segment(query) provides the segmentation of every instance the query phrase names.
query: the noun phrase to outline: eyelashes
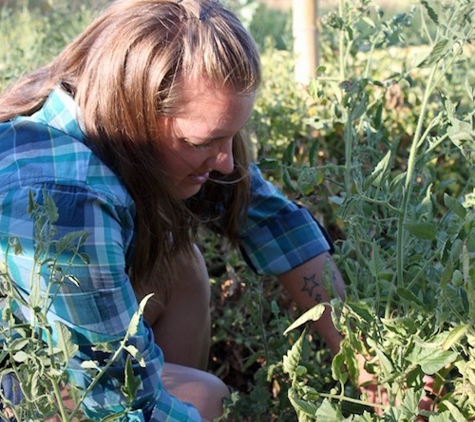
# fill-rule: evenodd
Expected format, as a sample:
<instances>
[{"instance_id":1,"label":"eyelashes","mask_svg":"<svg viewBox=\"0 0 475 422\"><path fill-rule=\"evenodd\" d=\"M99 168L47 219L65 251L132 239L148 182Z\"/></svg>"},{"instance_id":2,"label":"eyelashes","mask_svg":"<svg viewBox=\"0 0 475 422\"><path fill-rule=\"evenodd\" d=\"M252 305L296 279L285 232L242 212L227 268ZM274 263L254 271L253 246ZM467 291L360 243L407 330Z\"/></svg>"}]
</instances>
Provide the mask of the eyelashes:
<instances>
[{"instance_id":1,"label":"eyelashes","mask_svg":"<svg viewBox=\"0 0 475 422\"><path fill-rule=\"evenodd\" d=\"M205 151L211 148L213 141L202 144L197 144L192 142L187 138L181 138L181 141L192 148L199 151Z\"/></svg>"}]
</instances>

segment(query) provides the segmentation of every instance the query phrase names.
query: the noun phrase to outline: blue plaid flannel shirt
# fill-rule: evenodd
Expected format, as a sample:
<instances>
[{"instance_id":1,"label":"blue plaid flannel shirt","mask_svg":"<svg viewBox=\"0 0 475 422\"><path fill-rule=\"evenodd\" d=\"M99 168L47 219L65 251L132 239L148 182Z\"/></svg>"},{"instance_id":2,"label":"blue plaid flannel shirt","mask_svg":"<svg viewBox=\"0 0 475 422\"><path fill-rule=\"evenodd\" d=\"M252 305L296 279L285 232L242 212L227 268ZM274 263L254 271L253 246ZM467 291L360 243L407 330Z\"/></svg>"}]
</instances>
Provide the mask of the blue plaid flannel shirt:
<instances>
[{"instance_id":1,"label":"blue plaid flannel shirt","mask_svg":"<svg viewBox=\"0 0 475 422\"><path fill-rule=\"evenodd\" d=\"M70 364L71 375L77 385L86 388L91 381L90 375L80 367L84 360L100 360L100 355L91 349L94 344L102 342L118 342L124 337L131 319L138 306L126 269L133 250L135 205L120 179L84 144L84 136L77 118L78 111L73 99L63 91L55 89L41 109L30 117L20 117L0 125L0 261L8 260L8 266L17 287L27 295L30 290L29 280L33 262L34 240L33 222L27 212L29 192L33 192L39 200L45 191L52 196L59 210L59 219L55 224L59 231L58 237L75 230L85 230L90 234L82 250L91 258L89 264L76 260L68 272L80 281L79 285L67 282L63 284L49 315L50 322L60 321L70 329L79 351ZM252 198L248 217L240 232L241 249L250 265L259 273L279 274L289 270L329 249L329 245L318 225L306 210L289 201L269 183L264 180L256 166L252 166ZM155 343L150 327L141 320L137 333L128 341L139 350L146 363L144 368L135 363L133 369L142 382L126 421L201 421L200 416L194 407L180 401L166 392L161 383L161 374L164 362L162 352ZM123 384L125 355L112 366L84 401L84 410L89 418L98 419L124 410L127 403L119 388ZM23 247L23 254L5 256L9 236L17 236ZM40 283L43 290L46 286L46 275Z\"/></svg>"}]
</instances>

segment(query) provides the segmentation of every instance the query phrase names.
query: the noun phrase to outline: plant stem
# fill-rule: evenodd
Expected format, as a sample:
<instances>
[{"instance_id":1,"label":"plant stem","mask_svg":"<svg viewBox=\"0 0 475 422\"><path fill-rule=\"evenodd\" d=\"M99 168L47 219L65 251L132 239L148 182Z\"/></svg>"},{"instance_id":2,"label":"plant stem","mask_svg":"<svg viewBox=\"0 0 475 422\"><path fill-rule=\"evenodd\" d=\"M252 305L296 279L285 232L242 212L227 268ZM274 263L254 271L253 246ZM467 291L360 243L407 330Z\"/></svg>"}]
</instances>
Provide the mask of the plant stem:
<instances>
[{"instance_id":1,"label":"plant stem","mask_svg":"<svg viewBox=\"0 0 475 422\"><path fill-rule=\"evenodd\" d=\"M434 66L431 70L425 91L420 113L414 137L412 141L409 155L404 188L402 204L399 215L397 229L397 286L401 288L404 284L404 254L405 224L407 219L409 199L412 193L414 178L414 173L418 147L420 143L422 131L430 97L435 86L433 83L434 78L439 66Z\"/></svg>"},{"instance_id":2,"label":"plant stem","mask_svg":"<svg viewBox=\"0 0 475 422\"><path fill-rule=\"evenodd\" d=\"M69 420L67 415L66 412L63 401L60 388L58 384L55 379L50 378L51 384L53 387L54 393L60 412L61 416L61 420L64 422L68 422Z\"/></svg>"},{"instance_id":3,"label":"plant stem","mask_svg":"<svg viewBox=\"0 0 475 422\"><path fill-rule=\"evenodd\" d=\"M345 79L345 40L344 33L343 29L340 29L339 34L339 64L340 82L344 81ZM343 18L345 0L339 0L339 16Z\"/></svg>"},{"instance_id":4,"label":"plant stem","mask_svg":"<svg viewBox=\"0 0 475 422\"><path fill-rule=\"evenodd\" d=\"M345 401L353 403L371 407L375 408L384 409L388 406L374 403L369 403L365 401L357 399L356 399L342 395L334 395L326 393L319 393L320 397L331 399L335 399L341 401Z\"/></svg>"}]
</instances>

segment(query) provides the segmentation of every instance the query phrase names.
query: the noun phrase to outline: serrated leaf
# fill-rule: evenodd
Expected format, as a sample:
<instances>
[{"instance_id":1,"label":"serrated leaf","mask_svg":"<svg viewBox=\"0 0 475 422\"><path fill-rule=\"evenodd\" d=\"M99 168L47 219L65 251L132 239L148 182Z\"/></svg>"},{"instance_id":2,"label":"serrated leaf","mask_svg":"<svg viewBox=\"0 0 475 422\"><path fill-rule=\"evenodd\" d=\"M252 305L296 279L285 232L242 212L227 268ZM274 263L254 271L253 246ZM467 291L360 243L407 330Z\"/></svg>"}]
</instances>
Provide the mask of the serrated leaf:
<instances>
[{"instance_id":1,"label":"serrated leaf","mask_svg":"<svg viewBox=\"0 0 475 422\"><path fill-rule=\"evenodd\" d=\"M436 43L433 48L429 54L417 67L422 68L427 67L431 67L437 63L438 63L445 53L449 40L445 39Z\"/></svg>"},{"instance_id":2,"label":"serrated leaf","mask_svg":"<svg viewBox=\"0 0 475 422\"><path fill-rule=\"evenodd\" d=\"M72 246L81 246L85 241L89 235L86 231L83 230L79 231L73 231L68 233L56 242L56 252L58 255L60 254Z\"/></svg>"},{"instance_id":3,"label":"serrated leaf","mask_svg":"<svg viewBox=\"0 0 475 422\"><path fill-rule=\"evenodd\" d=\"M429 4L427 0L421 0L421 3L425 8L431 20L436 24L440 23L439 22L438 16L436 12L434 10Z\"/></svg>"},{"instance_id":4,"label":"serrated leaf","mask_svg":"<svg viewBox=\"0 0 475 422\"><path fill-rule=\"evenodd\" d=\"M132 361L130 356L127 356L125 367L125 380L124 384L121 388L121 390L124 395L129 401L133 401L141 384L141 380L140 377L135 376L133 369Z\"/></svg>"},{"instance_id":5,"label":"serrated leaf","mask_svg":"<svg viewBox=\"0 0 475 422\"><path fill-rule=\"evenodd\" d=\"M285 335L292 330L310 321L318 321L322 315L325 310L325 304L318 304L307 311L298 318L284 331L284 335Z\"/></svg>"},{"instance_id":6,"label":"serrated leaf","mask_svg":"<svg viewBox=\"0 0 475 422\"><path fill-rule=\"evenodd\" d=\"M53 199L49 193L44 188L43 193L43 199L44 207L46 214L47 217L50 223L53 224L57 222L59 218L58 208L57 207Z\"/></svg>"},{"instance_id":7,"label":"serrated leaf","mask_svg":"<svg viewBox=\"0 0 475 422\"><path fill-rule=\"evenodd\" d=\"M59 321L55 321L55 326L58 334L57 347L61 350L64 355L65 360L69 361L73 357L74 357L79 349L77 345L73 343L71 334L67 327Z\"/></svg>"},{"instance_id":8,"label":"serrated leaf","mask_svg":"<svg viewBox=\"0 0 475 422\"><path fill-rule=\"evenodd\" d=\"M344 364L345 360L345 358L344 354L341 350L338 354L334 356L331 367L332 371L332 375L333 379L334 379L341 382L342 383L346 382L347 378L347 377L346 373L342 372L342 368Z\"/></svg>"},{"instance_id":9,"label":"serrated leaf","mask_svg":"<svg viewBox=\"0 0 475 422\"><path fill-rule=\"evenodd\" d=\"M474 131L470 123L454 119L451 120L452 126L448 126L447 133L452 143L461 151L464 156L471 164L475 164L475 136Z\"/></svg>"},{"instance_id":10,"label":"serrated leaf","mask_svg":"<svg viewBox=\"0 0 475 422\"><path fill-rule=\"evenodd\" d=\"M292 347L287 353L287 354L283 356L283 368L284 372L290 374L288 375L293 375L295 371L299 364L301 356L303 345L304 338L306 334L306 330L304 330L300 337Z\"/></svg>"},{"instance_id":11,"label":"serrated leaf","mask_svg":"<svg viewBox=\"0 0 475 422\"><path fill-rule=\"evenodd\" d=\"M389 167L391 160L391 151L388 151L385 155L379 162L376 166L371 174L368 178L365 183L365 188L368 188L370 184L378 188L380 187Z\"/></svg>"},{"instance_id":12,"label":"serrated leaf","mask_svg":"<svg viewBox=\"0 0 475 422\"><path fill-rule=\"evenodd\" d=\"M128 327L127 333L127 337L132 336L134 336L138 331L138 327L144 312L144 309L147 302L154 294L150 293L142 299L137 310L132 317Z\"/></svg>"},{"instance_id":13,"label":"serrated leaf","mask_svg":"<svg viewBox=\"0 0 475 422\"><path fill-rule=\"evenodd\" d=\"M379 361L380 365L386 377L393 373L394 369L394 367L391 361L390 360L383 351L376 347L375 350L376 355Z\"/></svg>"}]
</instances>

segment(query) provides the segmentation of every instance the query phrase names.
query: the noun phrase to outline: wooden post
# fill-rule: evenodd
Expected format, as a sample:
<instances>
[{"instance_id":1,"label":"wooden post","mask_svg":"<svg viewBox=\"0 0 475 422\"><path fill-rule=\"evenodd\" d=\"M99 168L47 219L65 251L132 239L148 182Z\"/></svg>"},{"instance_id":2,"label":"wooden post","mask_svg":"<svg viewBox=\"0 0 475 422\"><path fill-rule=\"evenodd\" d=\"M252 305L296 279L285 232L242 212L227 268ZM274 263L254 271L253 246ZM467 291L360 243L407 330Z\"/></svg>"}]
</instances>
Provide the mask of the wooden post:
<instances>
[{"instance_id":1,"label":"wooden post","mask_svg":"<svg viewBox=\"0 0 475 422\"><path fill-rule=\"evenodd\" d=\"M316 23L317 19L317 6L318 0L293 0L293 31L295 63L295 77L298 82L307 85L316 74L316 70L318 66L318 60L317 27Z\"/></svg>"}]
</instances>

